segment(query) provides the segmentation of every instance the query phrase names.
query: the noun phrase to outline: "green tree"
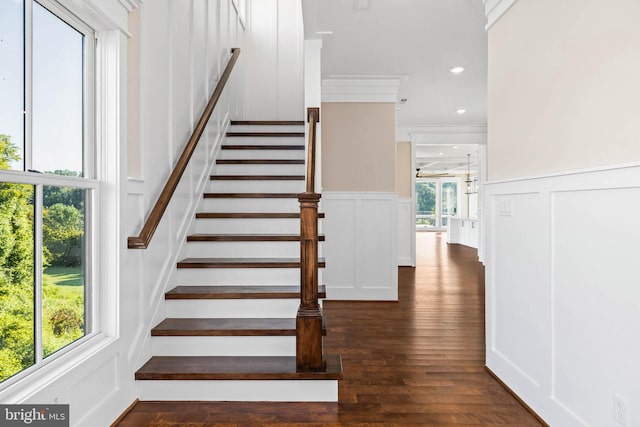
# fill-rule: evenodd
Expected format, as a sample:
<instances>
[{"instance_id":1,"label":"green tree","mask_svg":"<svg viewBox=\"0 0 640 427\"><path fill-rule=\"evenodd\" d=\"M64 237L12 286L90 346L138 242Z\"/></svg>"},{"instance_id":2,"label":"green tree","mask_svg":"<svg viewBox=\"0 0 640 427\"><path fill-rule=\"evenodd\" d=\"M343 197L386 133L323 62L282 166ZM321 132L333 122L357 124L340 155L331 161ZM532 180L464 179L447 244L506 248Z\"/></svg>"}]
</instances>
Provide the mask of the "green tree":
<instances>
[{"instance_id":1,"label":"green tree","mask_svg":"<svg viewBox=\"0 0 640 427\"><path fill-rule=\"evenodd\" d=\"M73 206L67 205L61 203L57 203L44 210L43 215L43 240L45 248L49 251L49 262L54 265L75 266L81 264L82 256L82 239L84 235L84 219L81 211Z\"/></svg>"},{"instance_id":2,"label":"green tree","mask_svg":"<svg viewBox=\"0 0 640 427\"><path fill-rule=\"evenodd\" d=\"M34 216L33 201L34 189L31 185L7 183L0 183L0 382L34 363L34 241L33 220ZM0 135L0 169L9 169L11 162L20 160L19 151L7 135Z\"/></svg>"},{"instance_id":3,"label":"green tree","mask_svg":"<svg viewBox=\"0 0 640 427\"><path fill-rule=\"evenodd\" d=\"M417 182L416 185L417 212L422 213L435 213L435 204L436 200L435 183L431 182Z\"/></svg>"},{"instance_id":4,"label":"green tree","mask_svg":"<svg viewBox=\"0 0 640 427\"><path fill-rule=\"evenodd\" d=\"M4 134L0 134L0 169L6 170L10 169L11 162L16 161L20 161L21 159L18 148L11 141L9 136Z\"/></svg>"}]
</instances>

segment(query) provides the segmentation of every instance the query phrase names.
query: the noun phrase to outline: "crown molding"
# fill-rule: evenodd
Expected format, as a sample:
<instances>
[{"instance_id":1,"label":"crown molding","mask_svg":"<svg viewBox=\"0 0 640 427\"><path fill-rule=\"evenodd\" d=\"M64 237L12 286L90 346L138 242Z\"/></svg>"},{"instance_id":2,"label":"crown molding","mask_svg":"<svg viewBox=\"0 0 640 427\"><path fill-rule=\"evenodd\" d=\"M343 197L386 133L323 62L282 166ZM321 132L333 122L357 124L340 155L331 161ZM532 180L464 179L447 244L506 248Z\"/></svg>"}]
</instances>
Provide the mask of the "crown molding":
<instances>
[{"instance_id":1,"label":"crown molding","mask_svg":"<svg viewBox=\"0 0 640 427\"><path fill-rule=\"evenodd\" d=\"M471 144L486 144L487 138L487 124L433 124L431 125L399 125L396 129L396 141L410 141L417 144L452 144L456 145Z\"/></svg>"},{"instance_id":2,"label":"crown molding","mask_svg":"<svg viewBox=\"0 0 640 427\"><path fill-rule=\"evenodd\" d=\"M364 75L341 75L322 80L322 102L383 102L396 103L399 91L403 84L408 80L408 76L404 75L374 75L370 76Z\"/></svg>"},{"instance_id":3,"label":"crown molding","mask_svg":"<svg viewBox=\"0 0 640 427\"><path fill-rule=\"evenodd\" d=\"M485 7L485 15L487 18L487 23L484 29L488 31L490 27L494 24L515 4L517 0L483 0Z\"/></svg>"},{"instance_id":4,"label":"crown molding","mask_svg":"<svg viewBox=\"0 0 640 427\"><path fill-rule=\"evenodd\" d=\"M128 11L126 12L130 12L136 9L142 5L143 1L144 0L118 0L121 5Z\"/></svg>"}]
</instances>

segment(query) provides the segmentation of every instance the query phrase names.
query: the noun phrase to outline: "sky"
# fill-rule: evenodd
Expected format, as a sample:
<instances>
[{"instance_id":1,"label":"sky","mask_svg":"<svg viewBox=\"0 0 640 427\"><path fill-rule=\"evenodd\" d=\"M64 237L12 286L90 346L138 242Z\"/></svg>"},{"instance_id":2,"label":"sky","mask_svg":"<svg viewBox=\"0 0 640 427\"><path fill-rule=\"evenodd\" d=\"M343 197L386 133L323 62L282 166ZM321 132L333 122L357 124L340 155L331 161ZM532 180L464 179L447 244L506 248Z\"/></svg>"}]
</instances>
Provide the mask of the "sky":
<instances>
[{"instance_id":1,"label":"sky","mask_svg":"<svg viewBox=\"0 0 640 427\"><path fill-rule=\"evenodd\" d=\"M62 21L40 5L34 2L33 11L33 142L33 164L25 167L43 172L64 169L82 171L82 115L83 35ZM24 91L24 52L23 0L0 0L0 134L9 134L13 143L22 148L24 143L23 126ZM23 164L15 164L14 169L23 170Z\"/></svg>"}]
</instances>

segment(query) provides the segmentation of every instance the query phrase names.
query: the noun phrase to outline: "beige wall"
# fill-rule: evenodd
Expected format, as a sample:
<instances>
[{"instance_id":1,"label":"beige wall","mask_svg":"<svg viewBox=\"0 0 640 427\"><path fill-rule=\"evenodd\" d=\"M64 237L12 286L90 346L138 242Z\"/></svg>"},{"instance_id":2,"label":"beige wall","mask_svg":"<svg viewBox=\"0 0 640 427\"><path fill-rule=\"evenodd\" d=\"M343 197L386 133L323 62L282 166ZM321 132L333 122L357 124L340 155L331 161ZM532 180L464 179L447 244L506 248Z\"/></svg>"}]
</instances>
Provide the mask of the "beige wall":
<instances>
[{"instance_id":1,"label":"beige wall","mask_svg":"<svg viewBox=\"0 0 640 427\"><path fill-rule=\"evenodd\" d=\"M520 0L489 30L488 125L488 179L495 180L640 161L640 20L640 2L636 0Z\"/></svg>"},{"instance_id":2,"label":"beige wall","mask_svg":"<svg viewBox=\"0 0 640 427\"><path fill-rule=\"evenodd\" d=\"M396 192L396 153L395 130L395 103L322 103L321 112L322 140L322 191L369 191Z\"/></svg>"},{"instance_id":3,"label":"beige wall","mask_svg":"<svg viewBox=\"0 0 640 427\"><path fill-rule=\"evenodd\" d=\"M411 142L398 142L396 146L396 190L399 198L412 198L412 176L414 172L412 167L411 146Z\"/></svg>"}]
</instances>

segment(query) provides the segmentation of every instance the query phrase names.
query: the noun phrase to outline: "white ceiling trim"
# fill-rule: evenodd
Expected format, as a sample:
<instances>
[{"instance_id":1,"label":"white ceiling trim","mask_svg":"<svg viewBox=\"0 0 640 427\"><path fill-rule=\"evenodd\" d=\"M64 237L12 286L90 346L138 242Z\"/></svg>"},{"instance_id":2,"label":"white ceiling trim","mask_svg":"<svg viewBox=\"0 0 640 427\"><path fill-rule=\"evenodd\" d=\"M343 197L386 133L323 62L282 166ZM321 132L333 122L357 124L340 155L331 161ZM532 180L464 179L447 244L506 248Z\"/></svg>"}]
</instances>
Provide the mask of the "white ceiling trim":
<instances>
[{"instance_id":1,"label":"white ceiling trim","mask_svg":"<svg viewBox=\"0 0 640 427\"><path fill-rule=\"evenodd\" d=\"M485 14L487 18L487 23L484 30L487 30L501 18L517 0L483 0L485 7Z\"/></svg>"},{"instance_id":2,"label":"white ceiling trim","mask_svg":"<svg viewBox=\"0 0 640 427\"><path fill-rule=\"evenodd\" d=\"M121 5L129 12L130 12L139 7L143 2L143 0L118 0Z\"/></svg>"},{"instance_id":3,"label":"white ceiling trim","mask_svg":"<svg viewBox=\"0 0 640 427\"><path fill-rule=\"evenodd\" d=\"M396 130L396 141L410 141L419 144L453 144L457 145L470 144L486 144L487 138L487 126L482 123L477 125L436 125L414 126L398 126Z\"/></svg>"},{"instance_id":4,"label":"white ceiling trim","mask_svg":"<svg viewBox=\"0 0 640 427\"><path fill-rule=\"evenodd\" d=\"M331 78L322 80L322 102L385 102L396 103L399 90L409 77L404 75L398 76L374 76L354 75L352 76L332 76Z\"/></svg>"}]
</instances>

